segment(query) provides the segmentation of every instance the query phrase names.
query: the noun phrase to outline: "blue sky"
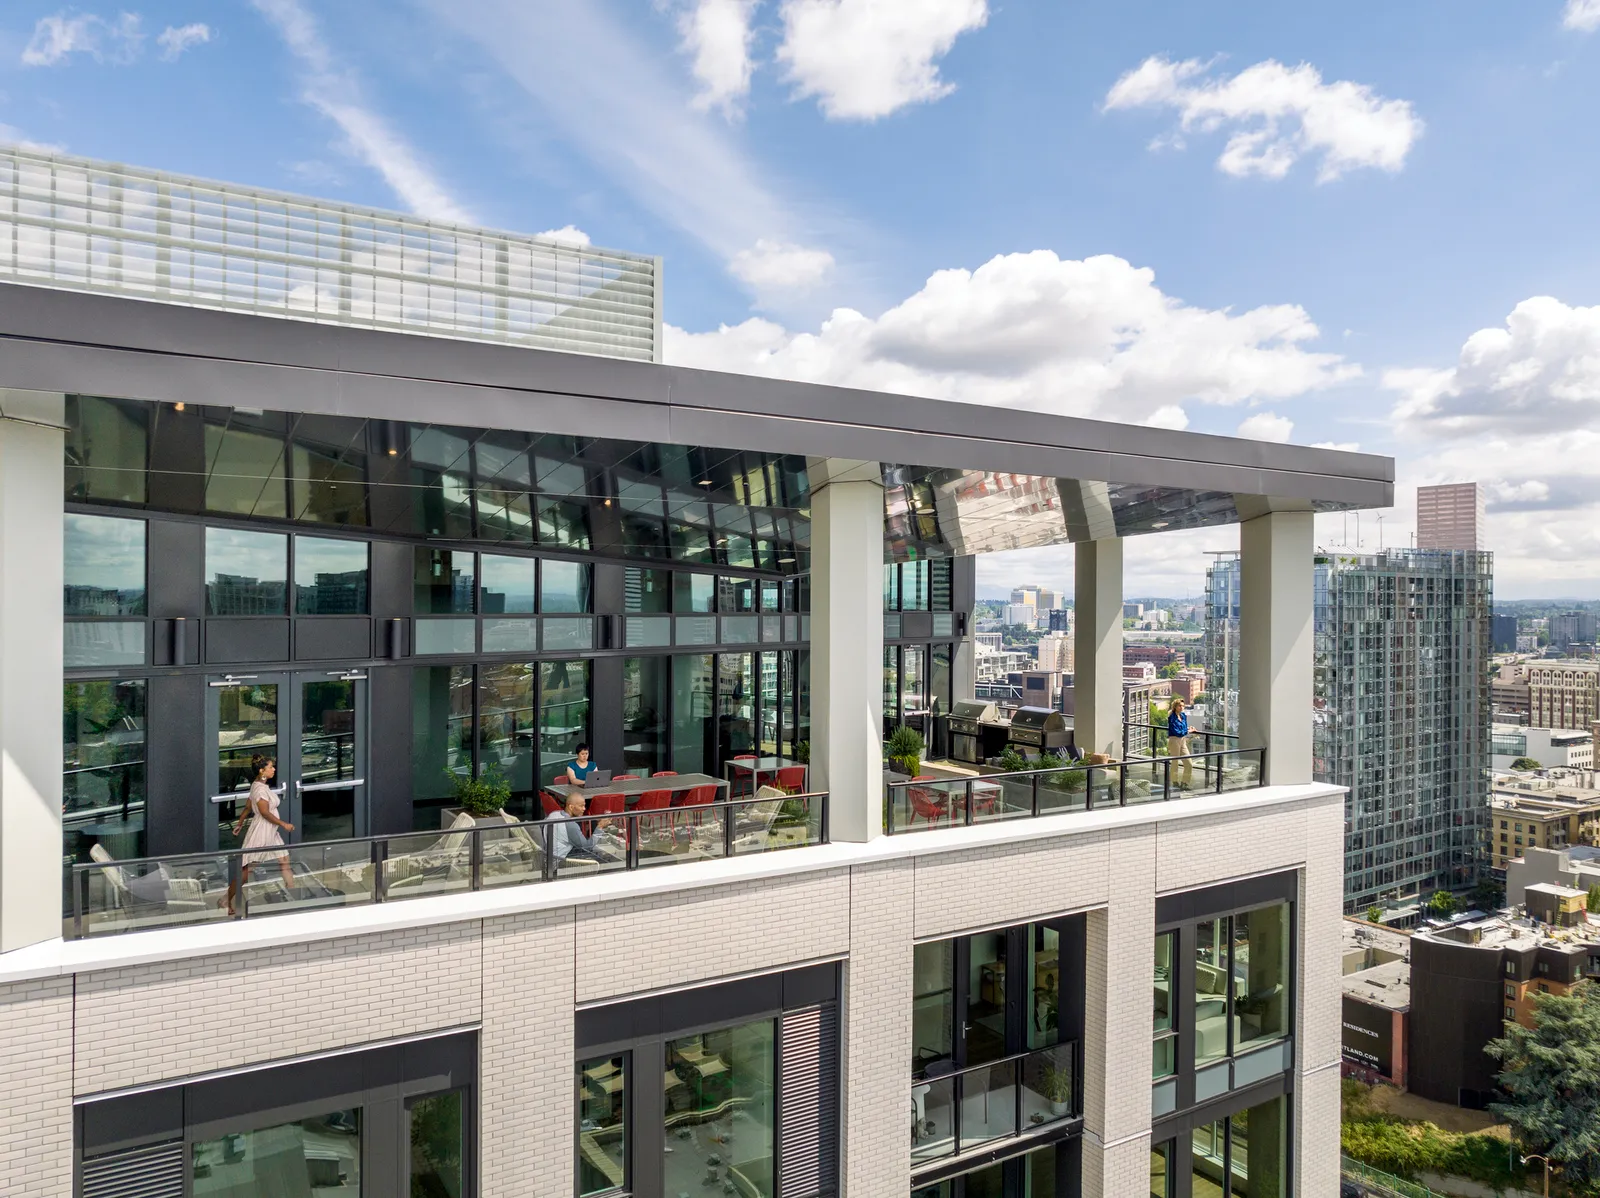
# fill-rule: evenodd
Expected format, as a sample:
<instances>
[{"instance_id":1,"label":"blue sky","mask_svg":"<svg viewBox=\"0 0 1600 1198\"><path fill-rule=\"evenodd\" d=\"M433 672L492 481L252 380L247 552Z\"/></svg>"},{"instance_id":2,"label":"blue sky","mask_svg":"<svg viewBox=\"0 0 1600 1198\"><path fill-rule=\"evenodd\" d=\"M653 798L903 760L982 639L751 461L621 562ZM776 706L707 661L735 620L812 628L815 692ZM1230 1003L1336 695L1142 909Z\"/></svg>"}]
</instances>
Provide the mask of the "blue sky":
<instances>
[{"instance_id":1,"label":"blue sky","mask_svg":"<svg viewBox=\"0 0 1600 1198\"><path fill-rule=\"evenodd\" d=\"M1233 3L899 0L193 0L68 7L8 0L0 14L0 135L150 166L537 232L571 227L600 244L664 255L670 356L679 361L1222 433L1344 445L1396 456L1401 485L1383 537L1406 543L1416 483L1476 479L1487 486L1500 595L1600 595L1600 241L1593 232L1600 184L1600 0ZM1140 538L1129 545L1129 591L1193 591L1208 549L1235 540L1227 533ZM1070 550L997 556L981 566L986 585L1069 579ZM1327 543L1344 538L1342 519L1319 530Z\"/></svg>"}]
</instances>

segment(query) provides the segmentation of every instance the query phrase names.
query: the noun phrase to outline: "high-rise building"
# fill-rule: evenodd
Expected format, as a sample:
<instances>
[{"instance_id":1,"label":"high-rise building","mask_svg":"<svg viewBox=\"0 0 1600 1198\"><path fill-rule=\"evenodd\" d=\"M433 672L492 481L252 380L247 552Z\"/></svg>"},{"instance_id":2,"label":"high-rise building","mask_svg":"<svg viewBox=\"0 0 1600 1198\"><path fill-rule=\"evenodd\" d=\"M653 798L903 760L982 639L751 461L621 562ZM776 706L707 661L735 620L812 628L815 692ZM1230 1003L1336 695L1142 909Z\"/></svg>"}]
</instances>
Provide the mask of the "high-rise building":
<instances>
[{"instance_id":1,"label":"high-rise building","mask_svg":"<svg viewBox=\"0 0 1600 1198\"><path fill-rule=\"evenodd\" d=\"M1491 708L1487 667L1491 651L1492 554L1390 549L1376 554L1317 554L1314 563L1316 669L1314 685L1315 772L1319 779L1347 787L1345 909L1362 910L1378 899L1470 885L1481 870L1488 815ZM1206 644L1211 703L1226 730L1237 732L1239 558L1220 555L1208 574Z\"/></svg>"},{"instance_id":2,"label":"high-rise building","mask_svg":"<svg viewBox=\"0 0 1600 1198\"><path fill-rule=\"evenodd\" d=\"M1516 651L1517 627L1517 616L1507 613L1494 613L1493 618L1493 648L1496 653Z\"/></svg>"},{"instance_id":3,"label":"high-rise building","mask_svg":"<svg viewBox=\"0 0 1600 1198\"><path fill-rule=\"evenodd\" d=\"M1018 626L1032 628L1037 620L1037 609L1031 604L1010 604L1005 609L1004 621L1009 626Z\"/></svg>"},{"instance_id":4,"label":"high-rise building","mask_svg":"<svg viewBox=\"0 0 1600 1198\"><path fill-rule=\"evenodd\" d=\"M1549 644L1554 648L1563 649L1576 643L1592 644L1596 641L1597 617L1594 611L1576 610L1549 616L1548 633Z\"/></svg>"},{"instance_id":5,"label":"high-rise building","mask_svg":"<svg viewBox=\"0 0 1600 1198\"><path fill-rule=\"evenodd\" d=\"M1475 482L1418 487L1417 495L1417 548L1426 549L1476 551L1484 549L1485 509L1483 493Z\"/></svg>"},{"instance_id":6,"label":"high-rise building","mask_svg":"<svg viewBox=\"0 0 1600 1198\"><path fill-rule=\"evenodd\" d=\"M1066 632L1071 630L1072 626L1071 618L1072 614L1071 609L1053 608L1048 611L1048 627L1050 631L1057 631Z\"/></svg>"},{"instance_id":7,"label":"high-rise building","mask_svg":"<svg viewBox=\"0 0 1600 1198\"><path fill-rule=\"evenodd\" d=\"M1020 606L1025 605L1039 607L1039 592L1037 587L1020 587L1013 589L1010 601L1012 605Z\"/></svg>"},{"instance_id":8,"label":"high-rise building","mask_svg":"<svg viewBox=\"0 0 1600 1198\"><path fill-rule=\"evenodd\" d=\"M1594 720L1600 719L1600 662L1565 659L1561 660L1528 662L1524 668L1528 697L1529 726L1558 729L1579 730L1589 728Z\"/></svg>"}]
</instances>

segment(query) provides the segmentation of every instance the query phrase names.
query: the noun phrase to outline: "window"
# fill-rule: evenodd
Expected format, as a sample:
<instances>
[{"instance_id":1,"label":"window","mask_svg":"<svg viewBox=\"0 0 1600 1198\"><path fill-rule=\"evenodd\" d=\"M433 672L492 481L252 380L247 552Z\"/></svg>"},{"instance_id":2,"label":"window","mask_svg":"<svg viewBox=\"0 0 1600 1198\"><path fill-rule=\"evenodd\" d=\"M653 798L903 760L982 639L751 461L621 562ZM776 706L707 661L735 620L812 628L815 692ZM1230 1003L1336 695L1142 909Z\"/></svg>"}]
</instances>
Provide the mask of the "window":
<instances>
[{"instance_id":1,"label":"window","mask_svg":"<svg viewBox=\"0 0 1600 1198\"><path fill-rule=\"evenodd\" d=\"M576 759L577 744L590 740L590 663L582 660L558 660L541 664L540 731L541 785L552 780Z\"/></svg>"},{"instance_id":2,"label":"window","mask_svg":"<svg viewBox=\"0 0 1600 1198\"><path fill-rule=\"evenodd\" d=\"M1157 1079L1169 1077L1177 1068L1176 1053L1177 1044L1172 1005L1173 966L1176 952L1177 933L1158 934L1155 939L1153 1023L1154 1041L1152 1076Z\"/></svg>"},{"instance_id":3,"label":"window","mask_svg":"<svg viewBox=\"0 0 1600 1198\"><path fill-rule=\"evenodd\" d=\"M580 1062L578 1066L579 1105L578 1192L580 1196L623 1190L627 1186L626 1157L627 1112L626 1108L627 1056L617 1055Z\"/></svg>"},{"instance_id":4,"label":"window","mask_svg":"<svg viewBox=\"0 0 1600 1198\"><path fill-rule=\"evenodd\" d=\"M590 586L590 568L585 564L562 561L543 560L540 569L540 611L547 613L585 613L591 611Z\"/></svg>"},{"instance_id":5,"label":"window","mask_svg":"<svg viewBox=\"0 0 1600 1198\"><path fill-rule=\"evenodd\" d=\"M415 556L414 592L415 611L420 615L432 614L469 613L473 611L476 571L476 555L468 552L418 547Z\"/></svg>"},{"instance_id":6,"label":"window","mask_svg":"<svg viewBox=\"0 0 1600 1198\"><path fill-rule=\"evenodd\" d=\"M365 542L296 536L295 541L295 609L297 615L332 615L365 614L368 610L368 546Z\"/></svg>"},{"instance_id":7,"label":"window","mask_svg":"<svg viewBox=\"0 0 1600 1198\"><path fill-rule=\"evenodd\" d=\"M1537 963L1537 972L1543 975L1548 975L1550 968L1548 963L1542 961Z\"/></svg>"},{"instance_id":8,"label":"window","mask_svg":"<svg viewBox=\"0 0 1600 1198\"><path fill-rule=\"evenodd\" d=\"M112 857L125 859L145 856L145 810L146 788L145 751L146 689L145 680L66 682L63 689L63 817L64 855L75 862L87 862L92 845L101 844Z\"/></svg>"},{"instance_id":9,"label":"window","mask_svg":"<svg viewBox=\"0 0 1600 1198\"><path fill-rule=\"evenodd\" d=\"M208 614L217 616L284 615L286 611L288 539L286 535L212 527L206 529L206 589Z\"/></svg>"},{"instance_id":10,"label":"window","mask_svg":"<svg viewBox=\"0 0 1600 1198\"><path fill-rule=\"evenodd\" d=\"M665 1193L685 1193L697 1182L706 1185L714 1174L725 1172L729 1181L736 1177L738 1190L754 1198L773 1198L775 1191L775 1022L759 1020L669 1041L665 1047L664 1095L665 1130L674 1151L665 1163Z\"/></svg>"},{"instance_id":11,"label":"window","mask_svg":"<svg viewBox=\"0 0 1600 1198\"><path fill-rule=\"evenodd\" d=\"M465 1198L467 1174L467 1091L455 1091L412 1099L407 1105L407 1126L409 1146L409 1192L412 1198Z\"/></svg>"},{"instance_id":12,"label":"window","mask_svg":"<svg viewBox=\"0 0 1600 1198\"><path fill-rule=\"evenodd\" d=\"M535 610L536 560L529 557L513 557L484 554L479 559L481 574L481 598L479 610L485 614L532 614Z\"/></svg>"},{"instance_id":13,"label":"window","mask_svg":"<svg viewBox=\"0 0 1600 1198\"><path fill-rule=\"evenodd\" d=\"M1505 988L1505 996L1508 998L1513 998L1517 997L1517 989L1515 985L1511 983L1506 983Z\"/></svg>"},{"instance_id":14,"label":"window","mask_svg":"<svg viewBox=\"0 0 1600 1198\"><path fill-rule=\"evenodd\" d=\"M664 656L626 658L623 663L623 763L627 772L645 775L667 768L667 726L670 686L670 659Z\"/></svg>"},{"instance_id":15,"label":"window","mask_svg":"<svg viewBox=\"0 0 1600 1198\"><path fill-rule=\"evenodd\" d=\"M1514 961L1508 961L1505 962L1504 972L1509 976L1514 976L1516 973L1516 965Z\"/></svg>"},{"instance_id":16,"label":"window","mask_svg":"<svg viewBox=\"0 0 1600 1198\"><path fill-rule=\"evenodd\" d=\"M439 809L453 794L450 776L469 777L473 768L473 666L413 667L412 672L412 788L415 826L419 829L439 827Z\"/></svg>"},{"instance_id":17,"label":"window","mask_svg":"<svg viewBox=\"0 0 1600 1198\"><path fill-rule=\"evenodd\" d=\"M363 454L349 450L317 449L297 444L292 447L290 479L292 518L299 521L360 527L367 525L365 463Z\"/></svg>"},{"instance_id":18,"label":"window","mask_svg":"<svg viewBox=\"0 0 1600 1198\"><path fill-rule=\"evenodd\" d=\"M205 506L208 511L243 516L283 519L288 518L284 466L284 442L282 433L216 424L208 421L205 426L206 473Z\"/></svg>"},{"instance_id":19,"label":"window","mask_svg":"<svg viewBox=\"0 0 1600 1198\"><path fill-rule=\"evenodd\" d=\"M514 796L529 796L534 788L533 765L535 726L534 685L537 667L531 664L507 663L479 666L479 775L493 771L509 783Z\"/></svg>"},{"instance_id":20,"label":"window","mask_svg":"<svg viewBox=\"0 0 1600 1198\"><path fill-rule=\"evenodd\" d=\"M63 611L65 616L143 616L146 612L146 525L144 521L67 512L64 518L64 580Z\"/></svg>"},{"instance_id":21,"label":"window","mask_svg":"<svg viewBox=\"0 0 1600 1198\"><path fill-rule=\"evenodd\" d=\"M1516 1013L1514 1008L1510 1006L1505 1007L1504 1017L1506 1021L1515 1021L1516 1017Z\"/></svg>"},{"instance_id":22,"label":"window","mask_svg":"<svg viewBox=\"0 0 1600 1198\"><path fill-rule=\"evenodd\" d=\"M190 1145L190 1174L194 1198L251 1198L274 1184L275 1179L304 1176L309 1187L342 1190L358 1195L361 1191L361 1109L332 1110L282 1124L229 1133L212 1140L196 1141Z\"/></svg>"},{"instance_id":23,"label":"window","mask_svg":"<svg viewBox=\"0 0 1600 1198\"><path fill-rule=\"evenodd\" d=\"M148 423L144 405L89 396L68 396L66 400L65 490L67 499L143 503L147 500Z\"/></svg>"},{"instance_id":24,"label":"window","mask_svg":"<svg viewBox=\"0 0 1600 1198\"><path fill-rule=\"evenodd\" d=\"M715 575L678 572L674 577L674 610L679 613L709 613L715 611Z\"/></svg>"},{"instance_id":25,"label":"window","mask_svg":"<svg viewBox=\"0 0 1600 1198\"><path fill-rule=\"evenodd\" d=\"M716 749L714 709L714 658L710 655L677 655L671 658L672 680L671 767L680 773L706 772L713 767Z\"/></svg>"}]
</instances>

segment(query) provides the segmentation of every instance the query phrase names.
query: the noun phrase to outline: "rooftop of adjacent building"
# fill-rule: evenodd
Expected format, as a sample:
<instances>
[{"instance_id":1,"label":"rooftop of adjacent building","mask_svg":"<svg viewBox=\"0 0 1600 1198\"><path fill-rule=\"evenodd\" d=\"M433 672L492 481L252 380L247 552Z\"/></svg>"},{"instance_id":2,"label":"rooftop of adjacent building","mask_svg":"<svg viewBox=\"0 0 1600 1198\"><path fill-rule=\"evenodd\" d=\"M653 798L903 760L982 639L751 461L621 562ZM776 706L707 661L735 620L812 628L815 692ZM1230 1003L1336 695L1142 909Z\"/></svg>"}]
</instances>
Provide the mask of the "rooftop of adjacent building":
<instances>
[{"instance_id":1,"label":"rooftop of adjacent building","mask_svg":"<svg viewBox=\"0 0 1600 1198\"><path fill-rule=\"evenodd\" d=\"M1345 995L1397 1011L1407 1011L1410 1005L1410 937L1408 933L1368 923L1358 918L1346 917L1342 924L1342 990Z\"/></svg>"},{"instance_id":2,"label":"rooftop of adjacent building","mask_svg":"<svg viewBox=\"0 0 1600 1198\"><path fill-rule=\"evenodd\" d=\"M1600 924L1587 921L1566 928L1543 923L1524 915L1505 913L1489 916L1475 911L1473 917L1446 922L1432 921L1414 931L1413 939L1426 939L1496 951L1547 949L1565 953L1590 953L1591 949L1600 948ZM1559 892L1549 895L1556 898L1582 897L1583 892L1564 887L1535 884L1526 889Z\"/></svg>"}]
</instances>

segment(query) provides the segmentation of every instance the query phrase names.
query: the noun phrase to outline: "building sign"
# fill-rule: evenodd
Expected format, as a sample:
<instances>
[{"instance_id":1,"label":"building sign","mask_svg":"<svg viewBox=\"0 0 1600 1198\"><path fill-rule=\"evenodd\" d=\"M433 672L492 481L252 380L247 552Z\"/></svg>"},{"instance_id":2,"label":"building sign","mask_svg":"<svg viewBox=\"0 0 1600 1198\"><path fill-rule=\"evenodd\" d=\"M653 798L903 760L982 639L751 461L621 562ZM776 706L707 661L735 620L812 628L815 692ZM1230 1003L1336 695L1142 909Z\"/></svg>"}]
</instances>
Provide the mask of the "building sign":
<instances>
[{"instance_id":1,"label":"building sign","mask_svg":"<svg viewBox=\"0 0 1600 1198\"><path fill-rule=\"evenodd\" d=\"M1387 1009L1364 1002L1346 995L1342 1005L1342 1056L1344 1060L1375 1070L1386 1076L1392 1076L1393 1044L1393 1013Z\"/></svg>"}]
</instances>

